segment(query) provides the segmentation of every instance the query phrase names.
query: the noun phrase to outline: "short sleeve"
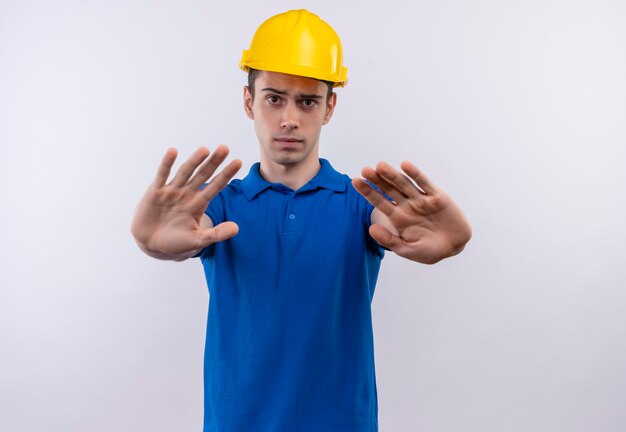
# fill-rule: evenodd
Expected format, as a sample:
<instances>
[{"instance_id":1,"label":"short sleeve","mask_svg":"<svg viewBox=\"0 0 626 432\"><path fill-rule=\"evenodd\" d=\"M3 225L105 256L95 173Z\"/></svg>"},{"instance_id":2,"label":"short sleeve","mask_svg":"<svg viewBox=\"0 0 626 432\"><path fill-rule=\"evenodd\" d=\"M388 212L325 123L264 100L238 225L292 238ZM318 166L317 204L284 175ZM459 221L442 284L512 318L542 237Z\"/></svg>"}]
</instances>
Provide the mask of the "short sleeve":
<instances>
[{"instance_id":1,"label":"short sleeve","mask_svg":"<svg viewBox=\"0 0 626 432\"><path fill-rule=\"evenodd\" d=\"M214 227L221 223L225 220L223 201L223 195L222 191L211 200L208 205L204 212L211 220ZM211 254L214 248L213 244L204 248L197 253L193 258L202 257L202 256ZM205 184L200 187L200 190L204 189L208 184Z\"/></svg>"},{"instance_id":2,"label":"short sleeve","mask_svg":"<svg viewBox=\"0 0 626 432\"><path fill-rule=\"evenodd\" d=\"M361 221L366 239L366 244L369 251L375 255L381 257L383 256L386 249L380 245L377 241L373 239L369 233L369 229L371 225L371 217L375 207L368 201L350 185L349 186L357 202L357 206L359 210L359 214L361 215Z\"/></svg>"}]
</instances>

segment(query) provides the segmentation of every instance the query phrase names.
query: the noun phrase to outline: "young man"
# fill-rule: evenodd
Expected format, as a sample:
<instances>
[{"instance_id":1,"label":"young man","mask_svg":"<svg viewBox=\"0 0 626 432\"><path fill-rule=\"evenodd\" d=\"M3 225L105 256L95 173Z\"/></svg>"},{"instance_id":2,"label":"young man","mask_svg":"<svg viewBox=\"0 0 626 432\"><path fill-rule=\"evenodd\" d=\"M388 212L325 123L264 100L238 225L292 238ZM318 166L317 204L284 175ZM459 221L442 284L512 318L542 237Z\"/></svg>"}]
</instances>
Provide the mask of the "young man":
<instances>
[{"instance_id":1,"label":"young man","mask_svg":"<svg viewBox=\"0 0 626 432\"><path fill-rule=\"evenodd\" d=\"M363 179L351 180L318 156L321 127L331 120L337 98L331 87L347 83L339 39L331 27L315 15L303 10L280 14L263 23L254 36L250 51L245 51L241 66L249 72L249 85L244 88L244 110L253 121L260 146L260 160L242 180L231 180L242 164L233 160L204 187L228 155L226 146L218 146L210 157L207 148L199 148L179 169L171 182L167 183L177 150L168 149L153 182L138 206L131 230L141 249L155 258L177 260L201 257L210 293L205 356L205 431L249 432L254 431L358 432L378 430L371 305L380 264L386 249L416 262L431 264L460 252L471 236L471 229L459 207L410 162L401 163L403 174L385 163L362 170Z\"/></svg>"}]
</instances>

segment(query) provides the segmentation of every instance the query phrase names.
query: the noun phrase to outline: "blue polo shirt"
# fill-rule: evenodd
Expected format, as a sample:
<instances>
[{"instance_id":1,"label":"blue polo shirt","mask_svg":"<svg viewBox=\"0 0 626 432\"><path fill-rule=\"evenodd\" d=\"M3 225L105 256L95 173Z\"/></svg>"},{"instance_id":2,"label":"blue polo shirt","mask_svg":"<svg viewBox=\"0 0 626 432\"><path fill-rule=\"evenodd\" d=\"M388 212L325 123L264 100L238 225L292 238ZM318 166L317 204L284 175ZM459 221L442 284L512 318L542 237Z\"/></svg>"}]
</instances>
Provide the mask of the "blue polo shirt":
<instances>
[{"instance_id":1,"label":"blue polo shirt","mask_svg":"<svg viewBox=\"0 0 626 432\"><path fill-rule=\"evenodd\" d=\"M334 170L327 160L320 159L321 167L317 175L307 184L295 191L281 184L271 183L261 177L258 163L252 166L248 175L242 180L234 180L209 203L206 213L216 225L224 221L235 221L239 227L239 233L231 239L207 247L198 254L202 261L210 294L206 337L204 374L205 402L204 432L377 432L377 400L371 308L375 285L384 251L368 234L373 207L352 187L350 178Z\"/></svg>"}]
</instances>

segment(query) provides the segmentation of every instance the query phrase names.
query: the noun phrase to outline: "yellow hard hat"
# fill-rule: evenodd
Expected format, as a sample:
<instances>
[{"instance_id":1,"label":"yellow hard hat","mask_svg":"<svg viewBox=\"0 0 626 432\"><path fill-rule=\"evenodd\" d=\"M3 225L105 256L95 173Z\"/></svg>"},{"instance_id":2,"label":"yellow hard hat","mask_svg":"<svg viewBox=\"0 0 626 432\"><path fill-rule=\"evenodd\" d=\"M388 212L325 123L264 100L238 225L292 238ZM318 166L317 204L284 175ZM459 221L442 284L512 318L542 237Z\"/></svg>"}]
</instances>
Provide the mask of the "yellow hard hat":
<instances>
[{"instance_id":1,"label":"yellow hard hat","mask_svg":"<svg viewBox=\"0 0 626 432\"><path fill-rule=\"evenodd\" d=\"M253 37L249 50L244 50L240 64L241 70L255 69L309 77L334 83L335 87L347 85L347 68L343 66L342 46L339 37L332 27L316 15L304 9L290 11L273 16L260 25Z\"/></svg>"}]
</instances>

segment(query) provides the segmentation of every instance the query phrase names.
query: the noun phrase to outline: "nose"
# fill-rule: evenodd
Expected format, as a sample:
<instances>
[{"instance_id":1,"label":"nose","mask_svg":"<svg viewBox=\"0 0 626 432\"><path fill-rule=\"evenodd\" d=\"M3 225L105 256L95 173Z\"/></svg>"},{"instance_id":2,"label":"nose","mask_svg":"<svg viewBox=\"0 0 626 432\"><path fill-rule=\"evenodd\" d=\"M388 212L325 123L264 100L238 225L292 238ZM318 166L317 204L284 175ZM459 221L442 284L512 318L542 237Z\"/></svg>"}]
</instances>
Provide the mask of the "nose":
<instances>
[{"instance_id":1,"label":"nose","mask_svg":"<svg viewBox=\"0 0 626 432\"><path fill-rule=\"evenodd\" d=\"M281 128L289 130L297 129L299 125L299 118L298 114L297 109L292 103L288 103L285 107L282 114L281 121Z\"/></svg>"}]
</instances>

